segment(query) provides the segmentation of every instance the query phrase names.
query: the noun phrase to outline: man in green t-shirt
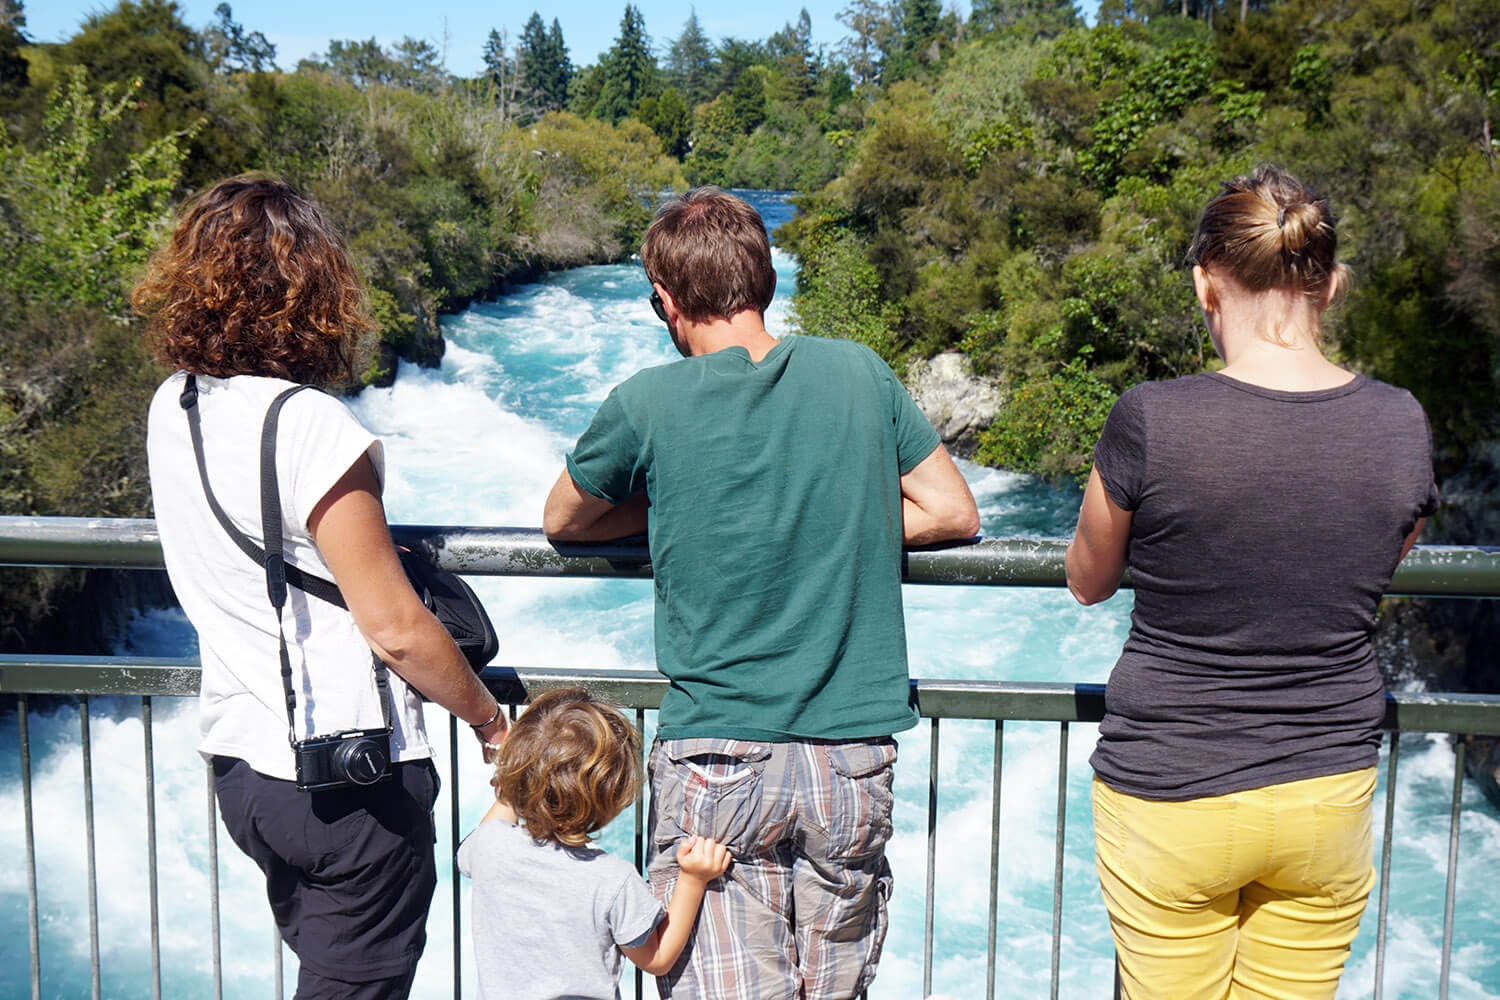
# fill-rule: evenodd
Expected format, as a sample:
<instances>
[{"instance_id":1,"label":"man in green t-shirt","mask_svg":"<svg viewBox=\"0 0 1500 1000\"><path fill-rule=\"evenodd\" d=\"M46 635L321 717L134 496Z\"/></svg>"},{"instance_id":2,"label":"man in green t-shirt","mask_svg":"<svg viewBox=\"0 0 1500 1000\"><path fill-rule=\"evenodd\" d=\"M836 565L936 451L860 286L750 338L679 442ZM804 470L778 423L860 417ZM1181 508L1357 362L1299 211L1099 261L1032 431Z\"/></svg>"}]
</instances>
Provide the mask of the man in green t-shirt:
<instances>
[{"instance_id":1,"label":"man in green t-shirt","mask_svg":"<svg viewBox=\"0 0 1500 1000\"><path fill-rule=\"evenodd\" d=\"M675 842L686 835L711 836L731 849L736 861L709 893L691 943L671 973L658 981L664 998L851 998L869 985L885 934L894 734L917 723L910 700L900 586L901 546L970 537L978 532L978 513L966 484L933 430L888 367L870 350L853 342L801 336L772 337L763 324L776 281L764 224L748 203L707 187L664 205L649 229L641 252L655 307L684 360L642 371L612 391L579 441L547 501L543 528L553 540L601 540L647 533L654 571L657 666L669 680L652 755L652 888L665 899L675 886Z\"/></svg>"}]
</instances>

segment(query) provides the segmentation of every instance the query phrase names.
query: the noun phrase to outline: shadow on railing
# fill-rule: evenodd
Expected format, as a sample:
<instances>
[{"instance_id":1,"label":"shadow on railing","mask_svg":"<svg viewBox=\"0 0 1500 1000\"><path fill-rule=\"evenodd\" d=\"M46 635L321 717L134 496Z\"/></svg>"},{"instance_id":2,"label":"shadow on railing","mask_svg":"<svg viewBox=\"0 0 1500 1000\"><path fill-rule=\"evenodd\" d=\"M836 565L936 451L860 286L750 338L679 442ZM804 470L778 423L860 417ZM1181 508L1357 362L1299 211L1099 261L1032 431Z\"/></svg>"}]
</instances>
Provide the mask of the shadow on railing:
<instances>
[{"instance_id":1,"label":"shadow on railing","mask_svg":"<svg viewBox=\"0 0 1500 1000\"><path fill-rule=\"evenodd\" d=\"M94 695L139 697L145 743L148 873L153 997L161 997L154 775L152 757L152 698L196 695L197 661L112 657L0 656L0 694L16 699L27 861L32 997L40 998L40 957L28 696L78 695L83 764L93 996L101 996L89 700ZM1007 721L1049 722L1058 724L1058 777L1053 866L1050 997L1059 993L1069 725L1097 721L1103 716L1103 685L926 680L913 682L915 699L930 728L922 978L924 996L932 992L940 727L945 718L993 722L986 998L995 997L1003 739ZM485 529L397 526L396 539L460 573L518 576L643 577L651 572L643 544L552 546L534 529ZM0 518L0 564L160 568L161 556L152 521ZM1377 915L1374 997L1381 998L1385 956L1400 733L1500 734L1500 696L1418 693L1389 696L1385 726L1390 731ZM1053 539L987 539L965 545L908 552L904 569L907 583L1003 586L1061 586L1063 541ZM552 687L581 684L613 703L634 711L637 727L646 730L646 711L656 709L667 684L659 674L645 671L489 668L483 678L503 703L517 705ZM1500 596L1500 549L1418 547L1401 567L1391 591L1406 594L1483 597ZM1450 973L1465 745L1455 747L1439 997L1447 996ZM222 996L216 820L210 771L207 783L214 996ZM458 727L450 721L451 772L447 781L454 852L459 838ZM459 882L454 871L452 899L454 996L461 995ZM643 803L637 800L634 816L634 854L638 869L644 864ZM280 948L276 949L276 996L281 997ZM636 996L642 996L642 980L636 973Z\"/></svg>"}]
</instances>

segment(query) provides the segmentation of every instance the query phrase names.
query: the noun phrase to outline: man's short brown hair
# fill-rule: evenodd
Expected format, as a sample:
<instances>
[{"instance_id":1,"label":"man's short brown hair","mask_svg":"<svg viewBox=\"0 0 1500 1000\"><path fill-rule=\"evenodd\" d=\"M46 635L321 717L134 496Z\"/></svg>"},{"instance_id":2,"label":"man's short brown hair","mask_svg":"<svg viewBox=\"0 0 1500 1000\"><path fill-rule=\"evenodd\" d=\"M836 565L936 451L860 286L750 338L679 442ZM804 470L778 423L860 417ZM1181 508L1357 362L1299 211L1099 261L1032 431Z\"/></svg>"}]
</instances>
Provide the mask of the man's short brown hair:
<instances>
[{"instance_id":1,"label":"man's short brown hair","mask_svg":"<svg viewBox=\"0 0 1500 1000\"><path fill-rule=\"evenodd\" d=\"M512 726L499 751L491 783L498 798L510 805L533 838L553 840L569 846L582 846L635 800L641 782L639 734L616 708L595 699L583 688L565 688L541 694Z\"/></svg>"},{"instance_id":2,"label":"man's short brown hair","mask_svg":"<svg viewBox=\"0 0 1500 1000\"><path fill-rule=\"evenodd\" d=\"M666 288L687 320L698 322L729 318L748 308L764 314L774 295L776 278L764 222L754 208L741 199L714 187L700 187L664 204L649 227L640 252L649 280Z\"/></svg>"}]
</instances>

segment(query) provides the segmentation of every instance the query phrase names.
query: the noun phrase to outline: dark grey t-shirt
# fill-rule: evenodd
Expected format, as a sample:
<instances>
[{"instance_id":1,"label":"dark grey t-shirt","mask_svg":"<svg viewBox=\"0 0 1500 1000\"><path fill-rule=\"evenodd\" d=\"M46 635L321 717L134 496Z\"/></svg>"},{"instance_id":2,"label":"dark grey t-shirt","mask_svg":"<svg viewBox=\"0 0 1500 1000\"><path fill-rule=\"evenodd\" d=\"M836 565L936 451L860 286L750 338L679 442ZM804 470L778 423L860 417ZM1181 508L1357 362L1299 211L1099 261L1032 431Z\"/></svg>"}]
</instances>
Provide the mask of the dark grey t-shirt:
<instances>
[{"instance_id":1,"label":"dark grey t-shirt","mask_svg":"<svg viewBox=\"0 0 1500 1000\"><path fill-rule=\"evenodd\" d=\"M1117 400L1095 452L1096 467L1110 499L1133 513L1128 558L1136 593L1131 631L1107 684L1107 711L1092 762L1099 777L1116 790L1152 800L1186 800L1364 768L1377 762L1384 691L1370 640L1377 606L1416 520L1437 507L1428 427L1421 407L1408 392L1362 377L1328 391L1286 392L1261 388L1213 372L1134 387Z\"/></svg>"}]
</instances>

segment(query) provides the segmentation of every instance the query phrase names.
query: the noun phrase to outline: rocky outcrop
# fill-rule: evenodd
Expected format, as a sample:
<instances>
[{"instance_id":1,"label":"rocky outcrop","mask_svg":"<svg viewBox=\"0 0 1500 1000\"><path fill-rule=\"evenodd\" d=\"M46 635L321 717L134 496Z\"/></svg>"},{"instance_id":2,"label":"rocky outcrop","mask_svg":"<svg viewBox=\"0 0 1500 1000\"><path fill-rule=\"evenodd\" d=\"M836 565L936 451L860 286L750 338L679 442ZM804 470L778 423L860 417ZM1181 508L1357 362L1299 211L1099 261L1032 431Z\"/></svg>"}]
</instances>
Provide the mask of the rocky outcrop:
<instances>
[{"instance_id":1,"label":"rocky outcrop","mask_svg":"<svg viewBox=\"0 0 1500 1000\"><path fill-rule=\"evenodd\" d=\"M930 360L919 360L908 365L906 384L915 402L953 453L962 457L972 457L977 448L979 432L996 418L1003 404L1004 394L997 380L974 375L964 354L957 352L941 353Z\"/></svg>"}]
</instances>

